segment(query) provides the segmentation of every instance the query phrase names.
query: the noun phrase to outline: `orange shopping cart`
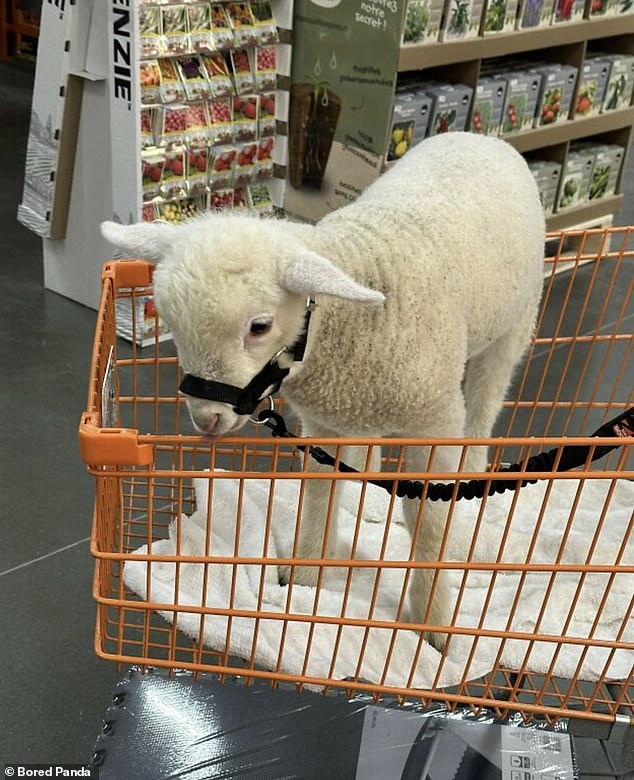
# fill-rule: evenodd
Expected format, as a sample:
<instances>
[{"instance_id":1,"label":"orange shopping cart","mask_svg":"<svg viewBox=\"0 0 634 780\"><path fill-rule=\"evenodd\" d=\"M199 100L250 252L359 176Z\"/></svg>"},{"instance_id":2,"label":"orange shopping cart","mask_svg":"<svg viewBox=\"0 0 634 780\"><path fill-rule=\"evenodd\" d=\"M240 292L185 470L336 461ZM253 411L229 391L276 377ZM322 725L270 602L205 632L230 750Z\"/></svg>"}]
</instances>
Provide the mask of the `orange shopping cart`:
<instances>
[{"instance_id":1,"label":"orange shopping cart","mask_svg":"<svg viewBox=\"0 0 634 780\"><path fill-rule=\"evenodd\" d=\"M404 448L448 444L440 440L308 440L297 437L273 438L262 425L244 436L209 443L193 434L178 388L181 378L175 351L150 306L152 266L144 261L117 261L105 264L86 408L79 429L81 454L96 482L91 548L95 560L96 652L100 657L127 664L187 670L318 689L395 696L398 700L490 711L501 717L514 712L526 721L570 719L624 735L634 716L634 441L626 414L634 405L634 231L629 227L551 235L552 256L545 259L544 297L536 335L493 439L452 441L465 454L472 448L487 446L490 465L486 473L437 474L432 466L418 475L404 472ZM337 555L310 561L319 570L315 586L298 585L293 574L303 562L295 554L304 491L310 479L322 479L340 490ZM436 561L417 562L401 516L403 499L372 482L392 479L422 483L423 499L433 483L448 482L445 529ZM408 603L408 586L417 569L426 569L434 590L440 582L451 596L442 624L412 619ZM367 447L366 470L353 474L340 471L343 447L351 444ZM308 471L309 445L332 447L335 463L329 472ZM459 485L471 479L484 486L482 498L460 499ZM527 468L533 456L550 451L549 467ZM573 448L580 458L573 470L558 470ZM381 449L382 473L368 471L375 449ZM324 552L330 527L333 500L324 521ZM133 334L131 345L116 337L123 325ZM424 532L426 500L422 502L417 532ZM279 580L281 566L291 567L288 584ZM151 344L143 349L136 344L141 329ZM622 421L620 430L600 428L609 420ZM497 480L509 488L499 493L488 489ZM289 418L282 400L276 407Z\"/></svg>"}]
</instances>

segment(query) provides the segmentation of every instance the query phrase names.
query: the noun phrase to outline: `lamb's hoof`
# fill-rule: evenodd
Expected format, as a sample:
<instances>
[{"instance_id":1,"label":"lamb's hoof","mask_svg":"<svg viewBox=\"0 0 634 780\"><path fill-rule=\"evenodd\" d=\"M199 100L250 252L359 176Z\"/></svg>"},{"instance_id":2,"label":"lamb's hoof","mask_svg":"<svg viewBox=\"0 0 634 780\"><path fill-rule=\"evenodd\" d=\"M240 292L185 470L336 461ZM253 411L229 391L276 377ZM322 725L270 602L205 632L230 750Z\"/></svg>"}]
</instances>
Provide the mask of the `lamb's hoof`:
<instances>
[{"instance_id":1,"label":"lamb's hoof","mask_svg":"<svg viewBox=\"0 0 634 780\"><path fill-rule=\"evenodd\" d=\"M298 585L303 585L315 587L318 579L319 567L294 566L293 584ZM289 584L291 577L291 566L284 565L278 567L278 576L280 585L284 586Z\"/></svg>"}]
</instances>

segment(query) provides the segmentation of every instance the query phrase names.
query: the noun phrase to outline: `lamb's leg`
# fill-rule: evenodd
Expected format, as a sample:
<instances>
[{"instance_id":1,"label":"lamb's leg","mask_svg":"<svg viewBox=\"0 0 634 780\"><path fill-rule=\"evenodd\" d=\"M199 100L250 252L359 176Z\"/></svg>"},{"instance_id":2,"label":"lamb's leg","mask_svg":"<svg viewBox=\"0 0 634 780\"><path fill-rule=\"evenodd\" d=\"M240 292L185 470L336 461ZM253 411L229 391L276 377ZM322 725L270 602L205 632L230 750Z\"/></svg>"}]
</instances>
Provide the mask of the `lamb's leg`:
<instances>
[{"instance_id":1,"label":"lamb's leg","mask_svg":"<svg viewBox=\"0 0 634 780\"><path fill-rule=\"evenodd\" d=\"M412 621L446 626L450 621L453 609L450 581L450 571L431 569L415 569L410 577L409 596ZM404 517L410 533L415 540L414 559L418 561L438 562L446 526L449 519L450 504L443 502L435 502L404 498ZM429 465L431 448L427 446L409 447L406 457L406 467L408 471L421 472L431 470L435 472L454 472L458 470L462 447L437 447L433 455L433 464ZM465 409L461 394L457 393L453 402L447 397L442 411L438 413L436 429L426 427L426 437L459 438L464 436ZM430 635L430 640L436 647L441 647L444 641L444 635Z\"/></svg>"},{"instance_id":2,"label":"lamb's leg","mask_svg":"<svg viewBox=\"0 0 634 780\"><path fill-rule=\"evenodd\" d=\"M297 537L296 558L308 558L332 557L336 549L339 494L341 486L333 480L325 478L305 480L303 504ZM362 446L341 447L340 460L359 470L365 470L369 448ZM320 567L296 566L293 581L303 585L316 585ZM333 437L338 435L323 427L305 422L303 426L303 434L312 437ZM307 468L312 472L332 474L334 467L320 464L310 457ZM369 470L380 470L380 449L374 447ZM290 582L290 566L280 566L279 574L281 583ZM337 448L333 446L321 446L334 457ZM326 529L329 537L323 540Z\"/></svg>"},{"instance_id":3,"label":"lamb's leg","mask_svg":"<svg viewBox=\"0 0 634 780\"><path fill-rule=\"evenodd\" d=\"M515 368L521 361L529 345L534 328L535 314L535 306L531 303L515 321L511 329L482 352L468 361L465 373L464 392L467 413L465 431L466 437L483 438L490 437L496 420L502 408ZM484 447L472 447L468 453L467 468L471 470L484 471L487 465L487 453Z\"/></svg>"}]
</instances>

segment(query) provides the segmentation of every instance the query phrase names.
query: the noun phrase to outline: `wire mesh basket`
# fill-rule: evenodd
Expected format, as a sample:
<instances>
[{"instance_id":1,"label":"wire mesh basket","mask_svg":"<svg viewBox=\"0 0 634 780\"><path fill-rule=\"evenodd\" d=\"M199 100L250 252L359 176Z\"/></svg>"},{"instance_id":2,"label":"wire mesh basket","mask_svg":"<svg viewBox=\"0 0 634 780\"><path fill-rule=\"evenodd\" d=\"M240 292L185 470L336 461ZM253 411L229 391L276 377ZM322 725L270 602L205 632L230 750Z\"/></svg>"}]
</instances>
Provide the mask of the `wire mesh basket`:
<instances>
[{"instance_id":1,"label":"wire mesh basket","mask_svg":"<svg viewBox=\"0 0 634 780\"><path fill-rule=\"evenodd\" d=\"M273 439L261 427L211 444L194 434L178 388L181 377L175 350L147 305L153 266L143 261L119 261L105 264L89 384L88 404L80 425L80 448L96 488L91 548L95 560L96 652L117 662L213 673L321 689L387 695L424 704L468 705L476 714L485 708L503 716L515 710L526 720L574 717L612 722L618 716L632 717L634 660L634 440L626 428L615 448L615 437L589 437L594 430L634 405L633 334L634 233L628 228L564 233L551 236L544 266L544 294L536 335L491 440ZM423 499L412 534L403 525L404 500L373 486L378 455L389 476L456 485L454 496L440 508ZM328 487L330 500L323 520L322 557L308 560L296 556L303 500L315 479ZM433 466L437 447L458 446L463 464L472 449L487 447L487 472L439 473ZM339 465L353 446L366 455L359 474L309 470L307 443L329 448ZM472 501L457 500L458 483L475 478L507 480L509 491ZM442 518L435 556L418 561L414 541L435 518ZM153 344L143 349L116 338L121 317ZM558 460L570 445L586 449L582 465L572 471L557 471ZM413 447L427 447L427 471L407 473L405 455ZM527 473L528 458L546 450L556 453L550 471ZM427 609L417 603L420 582L427 588ZM302 584L301 569L311 565L312 584ZM520 464L517 472L499 472L505 462ZM614 448L603 458L592 460L602 446ZM282 400L277 408L290 416Z\"/></svg>"}]
</instances>

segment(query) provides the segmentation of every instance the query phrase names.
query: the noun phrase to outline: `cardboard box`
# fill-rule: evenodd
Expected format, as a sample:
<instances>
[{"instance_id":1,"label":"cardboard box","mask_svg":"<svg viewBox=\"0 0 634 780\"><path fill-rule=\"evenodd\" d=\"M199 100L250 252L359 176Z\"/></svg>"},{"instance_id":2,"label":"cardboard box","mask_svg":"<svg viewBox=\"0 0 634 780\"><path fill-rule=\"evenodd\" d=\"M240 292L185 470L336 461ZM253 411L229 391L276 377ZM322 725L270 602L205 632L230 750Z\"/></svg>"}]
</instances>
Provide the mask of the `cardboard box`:
<instances>
[{"instance_id":1,"label":"cardboard box","mask_svg":"<svg viewBox=\"0 0 634 780\"><path fill-rule=\"evenodd\" d=\"M542 74L542 81L539 98L535 114L535 127L557 124L568 119L573 98L578 74L578 70L575 66L560 64L542 65L533 71Z\"/></svg>"},{"instance_id":2,"label":"cardboard box","mask_svg":"<svg viewBox=\"0 0 634 780\"><path fill-rule=\"evenodd\" d=\"M560 163L554 161L538 160L528 161L529 167L535 178L538 187L540 198L545 215L548 216L552 214L554 210L561 176L562 166Z\"/></svg>"},{"instance_id":3,"label":"cardboard box","mask_svg":"<svg viewBox=\"0 0 634 780\"><path fill-rule=\"evenodd\" d=\"M575 147L569 150L563 174L557 209L559 211L578 206L588 201L593 174L596 152L592 147L584 148Z\"/></svg>"},{"instance_id":4,"label":"cardboard box","mask_svg":"<svg viewBox=\"0 0 634 780\"><path fill-rule=\"evenodd\" d=\"M429 137L445 132L460 131L466 130L468 117L474 89L466 85L460 84L453 85L445 84L436 85L432 84L424 87L424 91L433 98L433 109L428 132Z\"/></svg>"},{"instance_id":5,"label":"cardboard box","mask_svg":"<svg viewBox=\"0 0 634 780\"><path fill-rule=\"evenodd\" d=\"M471 132L487 135L499 135L501 126L506 94L507 84L504 78L493 76L485 76L478 81L475 93L473 111L470 128Z\"/></svg>"},{"instance_id":6,"label":"cardboard box","mask_svg":"<svg viewBox=\"0 0 634 780\"><path fill-rule=\"evenodd\" d=\"M598 58L585 59L580 75L574 112L574 118L593 116L600 113L604 98L611 68L610 60Z\"/></svg>"},{"instance_id":7,"label":"cardboard box","mask_svg":"<svg viewBox=\"0 0 634 780\"><path fill-rule=\"evenodd\" d=\"M506 134L515 133L533 126L536 111L540 94L542 79L542 74L535 71L520 71L501 74L507 82L507 91L505 101L501 133Z\"/></svg>"},{"instance_id":8,"label":"cardboard box","mask_svg":"<svg viewBox=\"0 0 634 780\"><path fill-rule=\"evenodd\" d=\"M593 171L588 193L588 200L593 201L615 194L618 180L625 157L625 148L617 144L604 144L582 143L577 145L588 153L594 154L595 160Z\"/></svg>"},{"instance_id":9,"label":"cardboard box","mask_svg":"<svg viewBox=\"0 0 634 780\"><path fill-rule=\"evenodd\" d=\"M403 44L418 44L431 43L438 40L442 22L445 0L409 0L407 7L402 38Z\"/></svg>"},{"instance_id":10,"label":"cardboard box","mask_svg":"<svg viewBox=\"0 0 634 780\"><path fill-rule=\"evenodd\" d=\"M630 105L634 86L634 55L618 54L606 54L601 57L612 63L602 106L602 111L617 110Z\"/></svg>"}]
</instances>

